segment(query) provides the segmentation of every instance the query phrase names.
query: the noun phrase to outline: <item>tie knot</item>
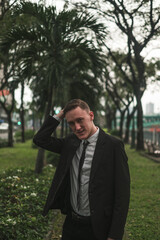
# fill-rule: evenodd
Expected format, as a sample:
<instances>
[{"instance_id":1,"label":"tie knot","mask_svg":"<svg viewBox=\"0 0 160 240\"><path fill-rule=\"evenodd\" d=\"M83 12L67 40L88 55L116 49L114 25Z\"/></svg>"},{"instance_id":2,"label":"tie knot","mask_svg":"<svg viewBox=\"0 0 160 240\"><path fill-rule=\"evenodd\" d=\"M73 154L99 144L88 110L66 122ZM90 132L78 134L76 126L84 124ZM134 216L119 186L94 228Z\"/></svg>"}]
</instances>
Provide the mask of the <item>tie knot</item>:
<instances>
[{"instance_id":1,"label":"tie knot","mask_svg":"<svg viewBox=\"0 0 160 240\"><path fill-rule=\"evenodd\" d=\"M83 145L84 148L86 148L89 143L87 140L84 140Z\"/></svg>"}]
</instances>

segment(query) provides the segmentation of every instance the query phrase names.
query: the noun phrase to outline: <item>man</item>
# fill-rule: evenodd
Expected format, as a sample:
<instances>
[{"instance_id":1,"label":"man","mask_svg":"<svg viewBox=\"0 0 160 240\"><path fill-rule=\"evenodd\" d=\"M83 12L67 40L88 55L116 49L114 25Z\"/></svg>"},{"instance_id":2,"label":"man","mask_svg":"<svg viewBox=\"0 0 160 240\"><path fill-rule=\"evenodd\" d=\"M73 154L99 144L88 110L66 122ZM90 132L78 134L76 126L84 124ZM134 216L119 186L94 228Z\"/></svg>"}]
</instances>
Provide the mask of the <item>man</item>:
<instances>
[{"instance_id":1,"label":"man","mask_svg":"<svg viewBox=\"0 0 160 240\"><path fill-rule=\"evenodd\" d=\"M127 161L127 157L124 150L123 143L118 139L107 134L101 129L94 125L94 115L87 103L79 99L73 99L55 116L49 116L38 132L34 137L35 144L48 150L60 154L60 158L43 212L44 217L50 209L61 209L61 212L67 215L63 227L62 240L122 240L129 204L130 184L130 179ZM64 139L56 138L51 136L59 122L65 117L73 133Z\"/></svg>"}]
</instances>

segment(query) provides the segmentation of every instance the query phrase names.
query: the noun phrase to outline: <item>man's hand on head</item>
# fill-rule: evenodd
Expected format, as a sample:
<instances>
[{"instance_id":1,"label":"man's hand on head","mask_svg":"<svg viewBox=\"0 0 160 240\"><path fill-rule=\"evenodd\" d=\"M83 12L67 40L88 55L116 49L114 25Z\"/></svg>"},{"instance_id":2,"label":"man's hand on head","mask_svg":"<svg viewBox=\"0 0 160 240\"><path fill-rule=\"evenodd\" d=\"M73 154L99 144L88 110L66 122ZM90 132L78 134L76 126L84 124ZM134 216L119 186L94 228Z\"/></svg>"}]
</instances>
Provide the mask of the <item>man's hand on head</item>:
<instances>
[{"instance_id":1,"label":"man's hand on head","mask_svg":"<svg viewBox=\"0 0 160 240\"><path fill-rule=\"evenodd\" d=\"M56 116L62 120L64 117L64 113L63 108Z\"/></svg>"}]
</instances>

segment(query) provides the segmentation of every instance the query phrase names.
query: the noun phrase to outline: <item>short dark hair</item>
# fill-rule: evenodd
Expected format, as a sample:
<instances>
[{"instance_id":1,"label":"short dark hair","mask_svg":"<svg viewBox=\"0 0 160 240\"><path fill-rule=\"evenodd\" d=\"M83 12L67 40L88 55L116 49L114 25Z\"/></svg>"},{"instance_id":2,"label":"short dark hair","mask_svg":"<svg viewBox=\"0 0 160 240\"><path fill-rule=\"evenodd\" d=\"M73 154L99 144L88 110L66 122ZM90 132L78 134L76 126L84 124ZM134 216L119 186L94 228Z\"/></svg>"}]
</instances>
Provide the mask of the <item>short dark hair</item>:
<instances>
[{"instance_id":1,"label":"short dark hair","mask_svg":"<svg viewBox=\"0 0 160 240\"><path fill-rule=\"evenodd\" d=\"M80 99L73 99L69 101L64 108L64 115L68 112L78 107L80 107L80 108L89 112L90 110L89 105L84 101Z\"/></svg>"}]
</instances>

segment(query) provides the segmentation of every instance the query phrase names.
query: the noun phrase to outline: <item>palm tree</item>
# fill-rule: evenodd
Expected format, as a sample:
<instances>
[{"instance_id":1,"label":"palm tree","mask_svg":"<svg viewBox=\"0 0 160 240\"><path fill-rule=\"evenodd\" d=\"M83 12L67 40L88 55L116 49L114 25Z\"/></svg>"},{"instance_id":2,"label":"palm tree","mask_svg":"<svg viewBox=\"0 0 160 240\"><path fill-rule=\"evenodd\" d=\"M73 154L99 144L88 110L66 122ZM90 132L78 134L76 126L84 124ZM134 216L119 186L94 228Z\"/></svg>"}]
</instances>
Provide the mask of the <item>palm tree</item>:
<instances>
[{"instance_id":1,"label":"palm tree","mask_svg":"<svg viewBox=\"0 0 160 240\"><path fill-rule=\"evenodd\" d=\"M46 105L45 108L45 118L47 117L54 103L56 92L59 86L65 86L65 73L69 71L69 67L74 65L78 66L79 72L87 69L93 72L94 67L99 61L95 58L100 59L100 48L97 47L101 39L104 35L104 29L102 24L98 23L94 17L90 15L86 16L83 14L78 14L75 10L63 11L57 14L55 7L46 7L28 2L16 6L13 13L20 17L25 15L29 17L29 24L20 24L10 29L1 41L1 50L5 51L7 49L12 48L14 44L19 44L19 51L17 54L17 58L24 72L27 72L30 79L33 75L36 87L42 92L42 85L47 93L42 100L45 98ZM42 168L41 166L36 172L41 172ZM41 74L44 77L38 78ZM87 67L88 62L89 63L90 68ZM80 62L83 58L84 63ZM42 153L38 155L44 155Z\"/></svg>"}]
</instances>

